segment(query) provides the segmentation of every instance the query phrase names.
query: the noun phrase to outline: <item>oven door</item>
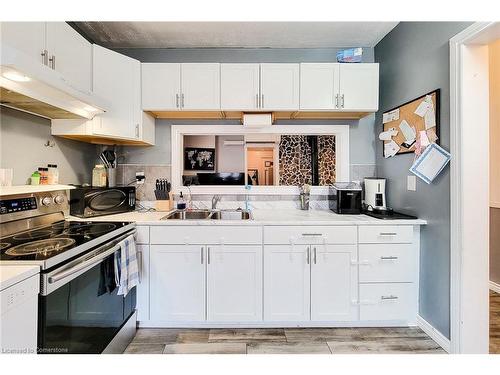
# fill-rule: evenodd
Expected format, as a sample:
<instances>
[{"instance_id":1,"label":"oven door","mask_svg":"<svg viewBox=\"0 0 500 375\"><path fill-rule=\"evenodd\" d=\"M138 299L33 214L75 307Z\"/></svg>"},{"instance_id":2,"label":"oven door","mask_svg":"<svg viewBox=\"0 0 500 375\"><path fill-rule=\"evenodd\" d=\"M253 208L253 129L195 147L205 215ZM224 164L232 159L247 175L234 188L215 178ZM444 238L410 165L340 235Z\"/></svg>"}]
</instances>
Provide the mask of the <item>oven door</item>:
<instances>
[{"instance_id":1,"label":"oven door","mask_svg":"<svg viewBox=\"0 0 500 375\"><path fill-rule=\"evenodd\" d=\"M42 291L39 301L39 320L38 353L102 353L124 324L135 311L136 299L136 288L132 289L125 298L117 293L118 287L110 292L103 289L103 283L106 279L105 265L113 265L114 254L118 249L117 242L134 232L129 232L112 242L95 250L81 258L67 264L42 276Z\"/></svg>"}]
</instances>

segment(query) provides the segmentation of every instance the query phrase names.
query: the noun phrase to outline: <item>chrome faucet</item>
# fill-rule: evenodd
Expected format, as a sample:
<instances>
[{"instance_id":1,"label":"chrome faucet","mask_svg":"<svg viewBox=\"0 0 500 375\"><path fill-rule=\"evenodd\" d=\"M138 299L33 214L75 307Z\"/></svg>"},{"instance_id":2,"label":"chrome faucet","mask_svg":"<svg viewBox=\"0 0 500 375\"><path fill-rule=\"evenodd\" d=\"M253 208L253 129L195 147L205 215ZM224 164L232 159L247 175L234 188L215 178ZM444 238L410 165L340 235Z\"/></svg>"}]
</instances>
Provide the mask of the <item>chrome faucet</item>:
<instances>
[{"instance_id":1,"label":"chrome faucet","mask_svg":"<svg viewBox=\"0 0 500 375\"><path fill-rule=\"evenodd\" d=\"M221 196L219 195L214 195L212 198L212 210L215 210L218 203L221 200Z\"/></svg>"}]
</instances>

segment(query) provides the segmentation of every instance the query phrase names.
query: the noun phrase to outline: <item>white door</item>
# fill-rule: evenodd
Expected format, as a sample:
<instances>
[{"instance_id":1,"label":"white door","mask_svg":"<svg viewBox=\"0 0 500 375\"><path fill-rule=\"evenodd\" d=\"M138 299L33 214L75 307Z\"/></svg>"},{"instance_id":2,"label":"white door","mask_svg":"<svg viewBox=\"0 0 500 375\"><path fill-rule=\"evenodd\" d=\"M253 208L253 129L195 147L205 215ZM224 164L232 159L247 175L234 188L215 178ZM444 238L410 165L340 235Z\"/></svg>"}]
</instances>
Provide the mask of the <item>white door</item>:
<instances>
[{"instance_id":1,"label":"white door","mask_svg":"<svg viewBox=\"0 0 500 375\"><path fill-rule=\"evenodd\" d=\"M221 64L221 109L226 110L255 110L259 108L259 74L260 68L259 64Z\"/></svg>"},{"instance_id":2,"label":"white door","mask_svg":"<svg viewBox=\"0 0 500 375\"><path fill-rule=\"evenodd\" d=\"M197 245L151 245L150 266L150 316L152 321L205 321L205 247Z\"/></svg>"},{"instance_id":3,"label":"white door","mask_svg":"<svg viewBox=\"0 0 500 375\"><path fill-rule=\"evenodd\" d=\"M44 59L42 55L43 52L46 48L46 22L0 22L0 31L1 43L6 44L26 54L36 61L43 63Z\"/></svg>"},{"instance_id":4,"label":"white door","mask_svg":"<svg viewBox=\"0 0 500 375\"><path fill-rule=\"evenodd\" d=\"M137 247L138 264L139 272L139 283L137 287L137 321L147 321L150 319L149 314L149 282L150 246L148 245L136 245Z\"/></svg>"},{"instance_id":5,"label":"white door","mask_svg":"<svg viewBox=\"0 0 500 375\"><path fill-rule=\"evenodd\" d=\"M109 104L106 112L98 116L98 120L93 122L94 125L93 132L99 135L111 136L117 138L136 139L138 132L135 110L134 106L138 104L136 101L137 85L137 77L140 77L140 62L136 60L94 44L93 57L93 92L97 95L107 100Z\"/></svg>"},{"instance_id":6,"label":"white door","mask_svg":"<svg viewBox=\"0 0 500 375\"><path fill-rule=\"evenodd\" d=\"M264 321L308 321L310 318L310 249L309 245L266 245L264 248Z\"/></svg>"},{"instance_id":7,"label":"white door","mask_svg":"<svg viewBox=\"0 0 500 375\"><path fill-rule=\"evenodd\" d=\"M339 77L339 90L341 109L345 111L368 111L373 112L378 110L379 74L379 65L375 63L364 63L360 64L340 64Z\"/></svg>"},{"instance_id":8,"label":"white door","mask_svg":"<svg viewBox=\"0 0 500 375\"><path fill-rule=\"evenodd\" d=\"M141 63L142 75L142 110L180 110L181 80L181 64L177 63Z\"/></svg>"},{"instance_id":9,"label":"white door","mask_svg":"<svg viewBox=\"0 0 500 375\"><path fill-rule=\"evenodd\" d=\"M304 63L300 65L300 109L305 110L330 110L337 109L338 104L339 72L339 64L329 63Z\"/></svg>"},{"instance_id":10,"label":"white door","mask_svg":"<svg viewBox=\"0 0 500 375\"><path fill-rule=\"evenodd\" d=\"M316 321L352 321L358 319L358 307L357 302L358 298L357 257L357 245L321 245L311 245L311 320Z\"/></svg>"},{"instance_id":11,"label":"white door","mask_svg":"<svg viewBox=\"0 0 500 375\"><path fill-rule=\"evenodd\" d=\"M262 246L231 245L211 246L210 244L207 248L207 319L212 322L231 321L235 322L256 321L262 321Z\"/></svg>"},{"instance_id":12,"label":"white door","mask_svg":"<svg viewBox=\"0 0 500 375\"><path fill-rule=\"evenodd\" d=\"M261 109L282 110L298 110L299 106L299 64L261 64Z\"/></svg>"},{"instance_id":13,"label":"white door","mask_svg":"<svg viewBox=\"0 0 500 375\"><path fill-rule=\"evenodd\" d=\"M47 22L47 48L49 55L49 65L62 74L65 81L70 85L79 90L87 93L91 93L92 73L92 45L84 38L65 22Z\"/></svg>"},{"instance_id":14,"label":"white door","mask_svg":"<svg viewBox=\"0 0 500 375\"><path fill-rule=\"evenodd\" d=\"M184 63L181 67L181 86L182 90L181 97L181 106L183 110L220 110L220 64L216 63Z\"/></svg>"}]
</instances>

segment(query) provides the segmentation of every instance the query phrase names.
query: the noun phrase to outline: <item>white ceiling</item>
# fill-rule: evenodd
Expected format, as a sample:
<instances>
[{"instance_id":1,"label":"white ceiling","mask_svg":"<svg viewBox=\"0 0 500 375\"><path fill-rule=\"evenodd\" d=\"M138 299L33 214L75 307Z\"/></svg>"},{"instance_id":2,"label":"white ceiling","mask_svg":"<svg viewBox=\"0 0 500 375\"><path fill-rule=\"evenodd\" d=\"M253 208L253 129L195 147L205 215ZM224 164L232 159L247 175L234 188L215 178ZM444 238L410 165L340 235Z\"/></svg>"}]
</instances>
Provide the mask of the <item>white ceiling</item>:
<instances>
[{"instance_id":1,"label":"white ceiling","mask_svg":"<svg viewBox=\"0 0 500 375\"><path fill-rule=\"evenodd\" d=\"M341 47L373 47L389 32L396 26L398 22L75 22L81 31L95 42L109 48L196 48L231 47L256 48L318 48Z\"/></svg>"}]
</instances>

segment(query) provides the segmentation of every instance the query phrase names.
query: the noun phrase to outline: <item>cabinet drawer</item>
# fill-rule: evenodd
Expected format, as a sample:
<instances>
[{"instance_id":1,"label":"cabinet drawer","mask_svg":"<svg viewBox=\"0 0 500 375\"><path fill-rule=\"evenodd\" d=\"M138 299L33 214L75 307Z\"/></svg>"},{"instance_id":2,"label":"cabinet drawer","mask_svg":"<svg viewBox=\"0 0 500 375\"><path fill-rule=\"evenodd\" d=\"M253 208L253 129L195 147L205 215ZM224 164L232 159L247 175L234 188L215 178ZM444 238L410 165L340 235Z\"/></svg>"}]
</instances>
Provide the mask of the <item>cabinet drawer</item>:
<instances>
[{"instance_id":1,"label":"cabinet drawer","mask_svg":"<svg viewBox=\"0 0 500 375\"><path fill-rule=\"evenodd\" d=\"M360 285L360 321L367 321L374 320L378 321L389 320L407 321L409 322L414 321L416 313L415 296L415 284L411 283L381 283L379 284L364 284Z\"/></svg>"},{"instance_id":2,"label":"cabinet drawer","mask_svg":"<svg viewBox=\"0 0 500 375\"><path fill-rule=\"evenodd\" d=\"M317 243L332 244L355 244L357 240L356 226L264 226L264 244L313 244Z\"/></svg>"},{"instance_id":3,"label":"cabinet drawer","mask_svg":"<svg viewBox=\"0 0 500 375\"><path fill-rule=\"evenodd\" d=\"M136 240L137 244L149 244L150 236L149 230L149 226L138 226L136 227L137 231Z\"/></svg>"},{"instance_id":4,"label":"cabinet drawer","mask_svg":"<svg viewBox=\"0 0 500 375\"><path fill-rule=\"evenodd\" d=\"M416 268L416 261L415 252L412 244L359 244L359 258L360 262L359 271L359 282L413 282L415 278Z\"/></svg>"},{"instance_id":5,"label":"cabinet drawer","mask_svg":"<svg viewBox=\"0 0 500 375\"><path fill-rule=\"evenodd\" d=\"M261 227L255 226L236 226L232 227L226 226L151 226L150 235L151 244L258 244L262 244L262 231Z\"/></svg>"},{"instance_id":6,"label":"cabinet drawer","mask_svg":"<svg viewBox=\"0 0 500 375\"><path fill-rule=\"evenodd\" d=\"M413 228L411 225L397 226L359 226L359 243L413 243Z\"/></svg>"}]
</instances>

